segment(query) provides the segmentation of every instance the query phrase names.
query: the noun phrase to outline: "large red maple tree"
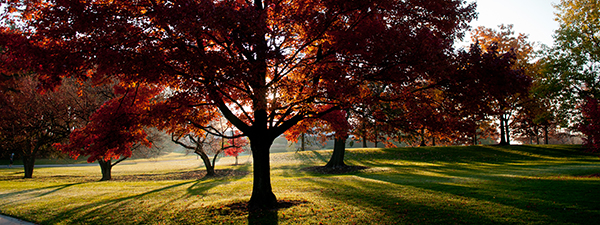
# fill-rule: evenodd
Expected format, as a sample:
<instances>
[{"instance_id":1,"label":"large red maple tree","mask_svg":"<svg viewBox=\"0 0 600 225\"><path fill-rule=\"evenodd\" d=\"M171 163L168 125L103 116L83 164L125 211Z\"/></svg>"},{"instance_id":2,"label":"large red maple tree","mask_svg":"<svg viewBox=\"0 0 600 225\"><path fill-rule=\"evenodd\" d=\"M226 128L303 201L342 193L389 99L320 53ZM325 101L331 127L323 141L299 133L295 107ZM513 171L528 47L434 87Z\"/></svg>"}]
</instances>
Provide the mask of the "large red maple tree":
<instances>
[{"instance_id":1,"label":"large red maple tree","mask_svg":"<svg viewBox=\"0 0 600 225\"><path fill-rule=\"evenodd\" d=\"M270 177L269 149L274 139L303 119L323 116L330 111L345 108L344 103L362 99L353 90L365 80L392 82L400 86L411 85L427 76L440 75L426 72L437 62L444 60L453 43L474 16L474 5L460 0L372 0L358 1L336 0L246 0L100 1L71 1L7 0L9 9L21 12L22 36L26 37L28 48L42 54L31 56L34 52L23 51L11 40L1 43L16 55L23 55L47 86L57 85L63 76L78 77L89 76L98 80L115 78L125 83L143 83L165 87L168 92L165 96L171 107L162 108L164 113L173 113L184 108L201 108L212 112L216 109L250 140L254 166L254 182L249 208L273 208L277 202L271 188ZM199 120L202 116L190 114L195 126L210 129L209 121ZM0 39L7 37L2 33Z\"/></svg>"}]
</instances>

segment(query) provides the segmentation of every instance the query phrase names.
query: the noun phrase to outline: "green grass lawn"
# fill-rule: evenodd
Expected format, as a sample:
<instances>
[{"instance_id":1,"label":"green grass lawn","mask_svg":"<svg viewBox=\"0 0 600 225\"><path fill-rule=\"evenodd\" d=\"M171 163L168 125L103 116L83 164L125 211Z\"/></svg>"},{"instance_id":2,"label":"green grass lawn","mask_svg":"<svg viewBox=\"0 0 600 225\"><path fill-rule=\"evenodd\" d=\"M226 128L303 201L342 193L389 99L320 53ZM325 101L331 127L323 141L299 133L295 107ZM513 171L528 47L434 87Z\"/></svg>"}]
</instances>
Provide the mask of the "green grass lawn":
<instances>
[{"instance_id":1,"label":"green grass lawn","mask_svg":"<svg viewBox=\"0 0 600 225\"><path fill-rule=\"evenodd\" d=\"M290 152L272 154L272 184L275 195L286 203L286 207L273 211L249 214L242 206L249 200L252 184L251 166L247 157L239 158L241 165L232 165L233 158L221 159L217 169L230 175L213 178L202 178L203 165L193 157L173 154L159 160L134 160L127 164L117 165L113 170L114 181L98 182L101 176L99 166L61 167L36 168L33 179L22 179L22 168L0 169L0 213L41 224L251 224L518 224L600 224L600 158L582 152L579 146L508 146L436 147L385 149L349 149L346 154L346 164L368 167L360 171L344 174L318 174L303 169L312 166L324 165L331 153L327 151Z\"/></svg>"}]
</instances>

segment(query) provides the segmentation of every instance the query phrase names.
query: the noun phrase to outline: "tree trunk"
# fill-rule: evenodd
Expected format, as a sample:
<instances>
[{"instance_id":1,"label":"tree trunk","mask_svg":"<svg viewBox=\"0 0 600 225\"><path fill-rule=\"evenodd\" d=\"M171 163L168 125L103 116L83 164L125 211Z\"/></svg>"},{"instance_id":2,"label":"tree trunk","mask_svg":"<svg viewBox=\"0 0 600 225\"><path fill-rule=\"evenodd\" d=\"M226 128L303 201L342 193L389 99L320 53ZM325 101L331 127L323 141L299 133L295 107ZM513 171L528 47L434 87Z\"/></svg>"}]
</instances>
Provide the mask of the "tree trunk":
<instances>
[{"instance_id":1,"label":"tree trunk","mask_svg":"<svg viewBox=\"0 0 600 225\"><path fill-rule=\"evenodd\" d=\"M305 151L305 133L302 133L301 138L301 149L299 150L304 151Z\"/></svg>"},{"instance_id":2,"label":"tree trunk","mask_svg":"<svg viewBox=\"0 0 600 225\"><path fill-rule=\"evenodd\" d=\"M251 197L248 206L249 210L256 211L254 210L269 209L276 208L277 200L272 190L270 179L270 167L269 150L275 138L271 138L265 135L252 135L250 138L251 148L253 160L253 188Z\"/></svg>"},{"instance_id":3,"label":"tree trunk","mask_svg":"<svg viewBox=\"0 0 600 225\"><path fill-rule=\"evenodd\" d=\"M377 126L375 126L374 131L375 132L374 135L374 147L377 148L378 146L378 134L379 134L377 130Z\"/></svg>"},{"instance_id":4,"label":"tree trunk","mask_svg":"<svg viewBox=\"0 0 600 225\"><path fill-rule=\"evenodd\" d=\"M346 167L345 166L344 159L346 138L335 138L334 143L334 147L332 155L329 161L326 165L325 167L332 168Z\"/></svg>"},{"instance_id":5,"label":"tree trunk","mask_svg":"<svg viewBox=\"0 0 600 225\"><path fill-rule=\"evenodd\" d=\"M213 173L217 174L214 171L216 170L214 169L216 166L216 160L219 155L222 151L221 149L220 151L216 152L214 156L213 156L211 168L212 168L213 172Z\"/></svg>"},{"instance_id":6,"label":"tree trunk","mask_svg":"<svg viewBox=\"0 0 600 225\"><path fill-rule=\"evenodd\" d=\"M549 135L548 126L546 126L548 125L544 126L544 132L545 140L545 144L548 145L549 143Z\"/></svg>"},{"instance_id":7,"label":"tree trunk","mask_svg":"<svg viewBox=\"0 0 600 225\"><path fill-rule=\"evenodd\" d=\"M477 140L478 142L477 138L478 140L477 133L477 128L475 128L475 132L473 134L473 141L472 139L473 143L471 144L476 145L477 145Z\"/></svg>"},{"instance_id":8,"label":"tree trunk","mask_svg":"<svg viewBox=\"0 0 600 225\"><path fill-rule=\"evenodd\" d=\"M500 145L504 145L508 144L506 142L505 125L504 119L502 114L500 117L500 137L501 135Z\"/></svg>"},{"instance_id":9,"label":"tree trunk","mask_svg":"<svg viewBox=\"0 0 600 225\"><path fill-rule=\"evenodd\" d=\"M98 160L99 166L100 164L102 176L101 181L107 181L112 179L111 173L112 169L112 167L111 160Z\"/></svg>"},{"instance_id":10,"label":"tree trunk","mask_svg":"<svg viewBox=\"0 0 600 225\"><path fill-rule=\"evenodd\" d=\"M506 136L506 145L510 145L510 138L509 121L509 115L507 115L507 116L504 121L505 121L505 126L504 126L506 130L505 132Z\"/></svg>"},{"instance_id":11,"label":"tree trunk","mask_svg":"<svg viewBox=\"0 0 600 225\"><path fill-rule=\"evenodd\" d=\"M424 135L424 128L421 128L420 134L421 138L421 142L420 145L421 147L426 146Z\"/></svg>"},{"instance_id":12,"label":"tree trunk","mask_svg":"<svg viewBox=\"0 0 600 225\"><path fill-rule=\"evenodd\" d=\"M367 147L367 144L366 135L363 135L362 138L362 147L365 148Z\"/></svg>"},{"instance_id":13,"label":"tree trunk","mask_svg":"<svg viewBox=\"0 0 600 225\"><path fill-rule=\"evenodd\" d=\"M32 173L33 175L34 168L37 152L40 147L39 141L38 143L33 144L30 146L30 150L28 152L24 152L23 156L24 172L24 178L32 178Z\"/></svg>"},{"instance_id":14,"label":"tree trunk","mask_svg":"<svg viewBox=\"0 0 600 225\"><path fill-rule=\"evenodd\" d=\"M24 178L32 178L32 175L34 170L35 158L35 154L30 155L28 154L23 156L24 172Z\"/></svg>"},{"instance_id":15,"label":"tree trunk","mask_svg":"<svg viewBox=\"0 0 600 225\"><path fill-rule=\"evenodd\" d=\"M210 158L209 158L207 154L202 151L195 151L196 154L199 155L203 162L205 166L207 172L206 176L208 177L212 177L216 175L214 168L214 164L211 164Z\"/></svg>"}]
</instances>

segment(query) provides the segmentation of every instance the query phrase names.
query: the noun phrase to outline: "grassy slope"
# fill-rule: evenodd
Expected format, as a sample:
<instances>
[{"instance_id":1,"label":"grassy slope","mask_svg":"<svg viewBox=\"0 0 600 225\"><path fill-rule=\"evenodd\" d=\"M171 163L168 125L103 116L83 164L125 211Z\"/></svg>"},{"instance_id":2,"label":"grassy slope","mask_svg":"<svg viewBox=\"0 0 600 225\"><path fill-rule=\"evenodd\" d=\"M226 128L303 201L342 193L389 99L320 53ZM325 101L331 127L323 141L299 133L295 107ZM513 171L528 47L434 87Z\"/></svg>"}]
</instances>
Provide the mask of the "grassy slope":
<instances>
[{"instance_id":1,"label":"grassy slope","mask_svg":"<svg viewBox=\"0 0 600 225\"><path fill-rule=\"evenodd\" d=\"M272 181L274 191L278 198L293 201L293 206L275 211L249 215L236 204L247 201L251 192L252 174L206 179L193 178L195 171L204 169L194 158L171 155L164 161L134 161L129 164L116 166L113 175L116 181L96 182L100 177L99 167L38 168L34 173L34 179L20 180L22 169L0 169L0 213L43 224L206 224L223 223L336 224L454 224L600 224L600 178L585 176L600 173L600 161L597 156L582 154L577 146L514 146L508 147L475 146L471 147L441 147L385 149L354 149L347 151L347 164L367 166L366 170L349 174L335 175L314 174L300 169L310 166L323 165L330 155L329 151L292 152L272 154ZM223 159L216 169L229 169L237 171L251 171L251 165L230 166L232 159ZM248 158L240 158L241 163L247 162Z\"/></svg>"}]
</instances>

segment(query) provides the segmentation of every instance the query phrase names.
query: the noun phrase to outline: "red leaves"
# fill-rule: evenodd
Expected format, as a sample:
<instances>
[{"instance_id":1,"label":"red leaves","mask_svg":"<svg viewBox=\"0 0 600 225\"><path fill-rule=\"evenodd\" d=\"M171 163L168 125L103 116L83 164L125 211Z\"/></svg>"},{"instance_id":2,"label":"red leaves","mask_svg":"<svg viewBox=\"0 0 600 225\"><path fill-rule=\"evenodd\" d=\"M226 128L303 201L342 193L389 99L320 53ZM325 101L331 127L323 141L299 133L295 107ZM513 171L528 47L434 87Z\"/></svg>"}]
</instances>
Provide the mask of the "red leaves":
<instances>
[{"instance_id":1,"label":"red leaves","mask_svg":"<svg viewBox=\"0 0 600 225\"><path fill-rule=\"evenodd\" d=\"M27 24L36 33L28 33L30 40L45 51L42 55L32 50L16 51L30 57L37 55L44 57L29 59L39 65L39 73L49 86L56 85L63 76L91 76L95 81L104 82L117 78L122 82L132 84L147 83L190 93L192 105L208 103L224 102L236 112L236 116L248 125L252 124L253 113L248 110L269 108L269 124L281 124L297 115L310 115L322 103L342 105L343 108L362 100L359 91L364 79L412 83L428 73L422 73L447 52L461 27L473 18L473 5L464 5L462 0L415 1L380 0L372 1L256 1L265 7L254 6L252 1L230 0L224 1L166 1L162 2L110 1L99 4L94 1L58 1L43 5L37 1L23 1L30 7L24 7L37 17ZM257 105L266 102L267 91L276 97L265 107ZM192 113L199 113L209 107L200 107ZM205 98L208 92L219 99Z\"/></svg>"},{"instance_id":2,"label":"red leaves","mask_svg":"<svg viewBox=\"0 0 600 225\"><path fill-rule=\"evenodd\" d=\"M92 162L100 159L107 160L131 156L131 148L135 145L140 144L150 147L151 143L146 138L145 126L149 126L151 120L147 114L149 105L152 103L152 99L162 91L162 89L143 85L132 87L125 87L116 84L114 92L121 95L104 103L90 118L90 122L84 127L73 131L70 136L69 140L69 144L54 144L57 149L70 154L74 159L81 155L89 155L88 162Z\"/></svg>"},{"instance_id":3,"label":"red leaves","mask_svg":"<svg viewBox=\"0 0 600 225\"><path fill-rule=\"evenodd\" d=\"M346 136L350 127L345 111L334 111L322 116L324 105L344 109L373 103L370 85L381 87L388 95L403 96L430 81L439 81L445 72L445 61L454 39L474 16L473 4L468 5L460 0L406 0L339 1L335 0L263 1L226 0L222 1L105 1L52 1L48 5L36 1L24 1L34 18L26 24L31 32L14 39L14 43L27 40L30 49L20 50L14 47L9 50L33 63L16 68L32 67L49 86L57 85L64 76L88 77L101 84L117 79L124 85L116 91L121 96L106 103L91 119L90 124L72 134L72 147L62 146L74 155L91 155L90 160L131 154L128 149L135 143L147 144L143 127L150 124L168 132L183 131L195 134L208 127L220 113L246 135L259 134L274 138L297 123L295 135L314 126L321 132L334 132L340 136ZM410 109L412 114L428 118L436 115L434 110L423 111L417 99L398 98L397 108ZM158 104L148 103L157 90L145 90L152 86L165 87L164 101ZM143 114L151 107L152 117ZM12 60L18 60L17 56L7 55Z\"/></svg>"},{"instance_id":4,"label":"red leaves","mask_svg":"<svg viewBox=\"0 0 600 225\"><path fill-rule=\"evenodd\" d=\"M330 125L330 129L335 132L336 139L337 138L339 138L344 139L348 137L348 133L352 126L348 123L347 114L345 111L341 110L334 110L322 116L321 119L325 120Z\"/></svg>"},{"instance_id":5,"label":"red leaves","mask_svg":"<svg viewBox=\"0 0 600 225\"><path fill-rule=\"evenodd\" d=\"M224 151L226 156L233 156L237 157L238 155L246 150L244 147L248 145L249 143L248 139L245 137L236 137L238 138L229 139L227 140L228 146L225 147ZM241 135L241 131L240 133L239 131L234 134L234 136Z\"/></svg>"},{"instance_id":6,"label":"red leaves","mask_svg":"<svg viewBox=\"0 0 600 225\"><path fill-rule=\"evenodd\" d=\"M583 113L583 121L578 125L578 129L586 136L584 139L584 146L591 152L595 153L600 152L600 105L598 100L593 98L587 98L581 107L582 115Z\"/></svg>"},{"instance_id":7,"label":"red leaves","mask_svg":"<svg viewBox=\"0 0 600 225\"><path fill-rule=\"evenodd\" d=\"M347 113L342 110L333 110L326 113L317 118L306 119L297 124L293 127L285 132L285 136L288 141L298 141L298 137L303 133L307 133L320 136L323 142L329 137L333 131L333 135L337 138L347 138L352 127L348 122L347 117ZM325 112L329 110L327 106L324 108L328 110L324 110L321 112Z\"/></svg>"}]
</instances>

